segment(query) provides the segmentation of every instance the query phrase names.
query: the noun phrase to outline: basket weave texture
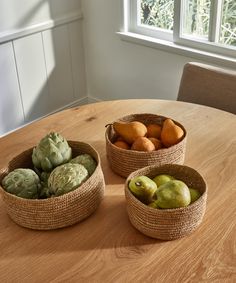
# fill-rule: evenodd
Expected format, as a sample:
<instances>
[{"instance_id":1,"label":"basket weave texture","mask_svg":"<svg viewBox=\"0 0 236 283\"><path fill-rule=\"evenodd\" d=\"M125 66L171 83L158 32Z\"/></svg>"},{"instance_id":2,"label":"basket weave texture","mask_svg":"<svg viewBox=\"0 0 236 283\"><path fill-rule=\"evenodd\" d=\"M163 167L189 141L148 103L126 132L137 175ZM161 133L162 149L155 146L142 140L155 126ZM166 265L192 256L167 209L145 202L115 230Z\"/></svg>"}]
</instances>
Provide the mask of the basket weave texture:
<instances>
[{"instance_id":1,"label":"basket weave texture","mask_svg":"<svg viewBox=\"0 0 236 283\"><path fill-rule=\"evenodd\" d=\"M87 181L75 190L61 196L44 199L27 199L21 198L6 192L1 186L0 188L7 211L8 214L13 221L21 226L38 230L47 230L60 228L72 225L83 220L92 214L98 207L104 195L105 185L103 173L101 168L100 157L96 150L90 145L86 143L75 141L68 141L68 142L72 149L72 153L73 157L83 153L89 153L97 162L97 166L94 172ZM10 161L7 168L0 169L0 185L3 178L11 171L17 168L33 168L31 159L33 148L30 148L17 156Z\"/></svg>"},{"instance_id":2,"label":"basket weave texture","mask_svg":"<svg viewBox=\"0 0 236 283\"><path fill-rule=\"evenodd\" d=\"M149 152L145 152L130 150L121 149L113 144L117 137L112 125L108 125L105 133L106 145L106 151L108 160L111 168L114 172L122 177L128 177L132 172L144 167L152 165L175 164L183 164L185 157L187 134L185 128L179 122L172 120L184 130L184 137L179 143L168 148L163 148L155 151ZM119 119L118 121L129 122L134 121L138 121L143 123L146 125L153 123L161 125L167 117L157 115L153 114L144 113L142 114L132 114Z\"/></svg>"},{"instance_id":3,"label":"basket weave texture","mask_svg":"<svg viewBox=\"0 0 236 283\"><path fill-rule=\"evenodd\" d=\"M174 240L188 235L194 231L201 223L205 214L207 197L207 184L201 175L195 169L183 165L168 164L160 166L148 166L130 174L126 180L125 187L125 194L127 205L127 211L131 223L137 230L150 237L165 240ZM133 177L143 175L153 178L160 174L168 174L186 183L188 187L194 188L202 192L200 198L188 206L187 207L172 209L156 209L148 206L139 201L130 191L128 187L129 182Z\"/></svg>"}]
</instances>

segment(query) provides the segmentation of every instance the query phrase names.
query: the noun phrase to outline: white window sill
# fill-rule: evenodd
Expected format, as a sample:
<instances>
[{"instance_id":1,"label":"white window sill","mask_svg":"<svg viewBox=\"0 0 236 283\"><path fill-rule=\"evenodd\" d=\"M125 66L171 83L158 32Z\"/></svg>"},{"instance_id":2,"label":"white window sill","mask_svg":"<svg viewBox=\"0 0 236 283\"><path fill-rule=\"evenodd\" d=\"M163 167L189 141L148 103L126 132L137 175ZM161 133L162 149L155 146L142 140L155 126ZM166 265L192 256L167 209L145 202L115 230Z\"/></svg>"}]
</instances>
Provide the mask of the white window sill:
<instances>
[{"instance_id":1,"label":"white window sill","mask_svg":"<svg viewBox=\"0 0 236 283\"><path fill-rule=\"evenodd\" d=\"M166 52L169 52L174 53L188 57L194 58L211 62L211 63L216 64L224 65L235 69L236 67L236 59L234 58L225 56L196 49L177 44L172 42L153 38L148 36L145 36L140 34L129 32L118 32L118 33L122 40L124 40L133 43L140 44L145 46L162 50Z\"/></svg>"}]
</instances>

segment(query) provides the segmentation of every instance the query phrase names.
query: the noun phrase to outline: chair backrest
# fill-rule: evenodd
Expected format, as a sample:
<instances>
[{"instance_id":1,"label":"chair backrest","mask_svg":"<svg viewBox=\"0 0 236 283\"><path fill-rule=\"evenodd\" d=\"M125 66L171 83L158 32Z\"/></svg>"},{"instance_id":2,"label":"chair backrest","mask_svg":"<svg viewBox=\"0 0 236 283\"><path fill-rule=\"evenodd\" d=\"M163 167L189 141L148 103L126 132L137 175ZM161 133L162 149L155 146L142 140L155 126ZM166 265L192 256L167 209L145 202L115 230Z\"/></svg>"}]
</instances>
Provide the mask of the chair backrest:
<instances>
[{"instance_id":1,"label":"chair backrest","mask_svg":"<svg viewBox=\"0 0 236 283\"><path fill-rule=\"evenodd\" d=\"M177 100L182 101L194 103L204 105L216 108L230 112L236 114L236 71L228 70L200 63L192 62L188 62L184 67L182 77L180 83Z\"/></svg>"}]
</instances>

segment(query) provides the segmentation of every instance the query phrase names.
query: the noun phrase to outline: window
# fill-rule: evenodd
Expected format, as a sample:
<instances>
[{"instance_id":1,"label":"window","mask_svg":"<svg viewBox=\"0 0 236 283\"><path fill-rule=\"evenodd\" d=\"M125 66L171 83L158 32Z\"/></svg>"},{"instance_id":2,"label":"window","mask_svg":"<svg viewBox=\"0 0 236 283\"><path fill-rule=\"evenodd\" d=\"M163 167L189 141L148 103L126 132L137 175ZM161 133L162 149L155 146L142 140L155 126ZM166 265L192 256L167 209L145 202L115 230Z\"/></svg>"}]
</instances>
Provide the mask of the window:
<instances>
[{"instance_id":1,"label":"window","mask_svg":"<svg viewBox=\"0 0 236 283\"><path fill-rule=\"evenodd\" d=\"M163 41L171 42L177 45L213 53L232 58L236 58L236 0L146 0L125 0L127 20L127 31L133 33L150 37Z\"/></svg>"}]
</instances>

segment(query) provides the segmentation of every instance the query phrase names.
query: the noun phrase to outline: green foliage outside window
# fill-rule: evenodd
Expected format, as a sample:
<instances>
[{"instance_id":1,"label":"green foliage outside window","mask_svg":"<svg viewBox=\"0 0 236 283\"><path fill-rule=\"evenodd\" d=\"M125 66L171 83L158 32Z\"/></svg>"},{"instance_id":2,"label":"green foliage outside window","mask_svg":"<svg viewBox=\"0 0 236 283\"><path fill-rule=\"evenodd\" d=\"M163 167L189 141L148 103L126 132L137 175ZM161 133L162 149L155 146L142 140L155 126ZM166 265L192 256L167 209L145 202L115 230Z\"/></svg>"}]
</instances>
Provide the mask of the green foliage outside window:
<instances>
[{"instance_id":1,"label":"green foliage outside window","mask_svg":"<svg viewBox=\"0 0 236 283\"><path fill-rule=\"evenodd\" d=\"M173 30L174 6L174 0L140 0L140 10L141 24L159 28L167 30ZM185 14L183 27L184 33L188 34L192 34L199 37L207 37L209 30L210 12L211 0L187 0L185 7ZM226 45L236 46L236 0L224 0L221 18L221 24L220 37L219 42Z\"/></svg>"},{"instance_id":2,"label":"green foliage outside window","mask_svg":"<svg viewBox=\"0 0 236 283\"><path fill-rule=\"evenodd\" d=\"M140 0L141 10L141 22L142 24L160 28L162 29L173 30L173 25L174 5L174 1L172 0L142 0L141 2Z\"/></svg>"},{"instance_id":3,"label":"green foliage outside window","mask_svg":"<svg viewBox=\"0 0 236 283\"><path fill-rule=\"evenodd\" d=\"M189 0L187 1L186 2L184 20L184 33L189 34L193 34L194 36L201 37L207 37L209 32L210 9L211 4L211 0Z\"/></svg>"},{"instance_id":4,"label":"green foliage outside window","mask_svg":"<svg viewBox=\"0 0 236 283\"><path fill-rule=\"evenodd\" d=\"M224 43L230 45L236 46L236 1L234 0L224 0L224 2L221 28L220 41L222 43Z\"/></svg>"}]
</instances>

